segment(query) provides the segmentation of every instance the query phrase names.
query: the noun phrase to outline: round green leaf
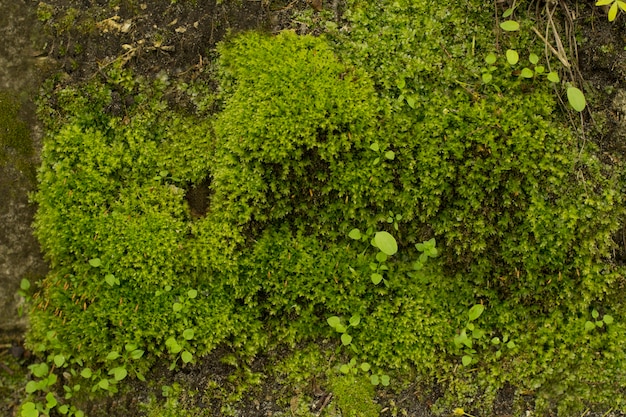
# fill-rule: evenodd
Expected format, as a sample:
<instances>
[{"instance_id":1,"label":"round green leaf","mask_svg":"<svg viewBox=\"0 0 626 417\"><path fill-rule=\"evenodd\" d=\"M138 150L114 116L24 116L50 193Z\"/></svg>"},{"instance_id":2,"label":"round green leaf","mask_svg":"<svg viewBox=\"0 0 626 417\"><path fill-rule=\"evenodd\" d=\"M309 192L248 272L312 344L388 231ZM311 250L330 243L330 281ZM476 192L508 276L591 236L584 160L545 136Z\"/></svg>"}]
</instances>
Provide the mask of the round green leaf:
<instances>
[{"instance_id":1,"label":"round green leaf","mask_svg":"<svg viewBox=\"0 0 626 417\"><path fill-rule=\"evenodd\" d=\"M468 313L469 318L470 322L476 320L483 312L485 308L483 304L478 304L471 307Z\"/></svg>"},{"instance_id":2,"label":"round green leaf","mask_svg":"<svg viewBox=\"0 0 626 417\"><path fill-rule=\"evenodd\" d=\"M482 81L486 84L490 83L491 82L493 78L492 74L488 73L483 73L482 76Z\"/></svg>"},{"instance_id":3,"label":"round green leaf","mask_svg":"<svg viewBox=\"0 0 626 417\"><path fill-rule=\"evenodd\" d=\"M57 368L62 366L65 362L65 358L63 355L59 354L54 356L53 360Z\"/></svg>"},{"instance_id":4,"label":"round green leaf","mask_svg":"<svg viewBox=\"0 0 626 417\"><path fill-rule=\"evenodd\" d=\"M360 319L360 315L356 314L357 315L353 315L350 319L349 322L351 326L356 326L360 323L361 317Z\"/></svg>"},{"instance_id":5,"label":"round green leaf","mask_svg":"<svg viewBox=\"0 0 626 417\"><path fill-rule=\"evenodd\" d=\"M390 378L389 376L385 374L386 375L381 375L380 380L381 384L384 386L389 386L390 382Z\"/></svg>"},{"instance_id":6,"label":"round green leaf","mask_svg":"<svg viewBox=\"0 0 626 417\"><path fill-rule=\"evenodd\" d=\"M91 378L92 374L92 372L90 368L85 368L81 371L80 375L84 378L89 379L87 378Z\"/></svg>"},{"instance_id":7,"label":"round green leaf","mask_svg":"<svg viewBox=\"0 0 626 417\"><path fill-rule=\"evenodd\" d=\"M472 360L471 356L465 355L462 357L462 364L467 367L468 366L471 364Z\"/></svg>"},{"instance_id":8,"label":"round green leaf","mask_svg":"<svg viewBox=\"0 0 626 417\"><path fill-rule=\"evenodd\" d=\"M506 57L507 61L510 65L514 65L518 63L519 59L519 55L517 51L509 49L506 52Z\"/></svg>"},{"instance_id":9,"label":"round green leaf","mask_svg":"<svg viewBox=\"0 0 626 417\"><path fill-rule=\"evenodd\" d=\"M188 363L192 361L193 357L193 356L190 352L186 351L185 351L181 354L181 358L184 363Z\"/></svg>"},{"instance_id":10,"label":"round green leaf","mask_svg":"<svg viewBox=\"0 0 626 417\"><path fill-rule=\"evenodd\" d=\"M370 376L370 381L372 385L376 386L380 383L378 375L374 374Z\"/></svg>"},{"instance_id":11,"label":"round green leaf","mask_svg":"<svg viewBox=\"0 0 626 417\"><path fill-rule=\"evenodd\" d=\"M370 364L366 362L365 362L360 365L361 370L365 372L368 372L371 368Z\"/></svg>"},{"instance_id":12,"label":"round green leaf","mask_svg":"<svg viewBox=\"0 0 626 417\"><path fill-rule=\"evenodd\" d=\"M25 389L26 393L30 394L36 392L39 388L39 384L35 381L30 381L26 384Z\"/></svg>"},{"instance_id":13,"label":"round green leaf","mask_svg":"<svg viewBox=\"0 0 626 417\"><path fill-rule=\"evenodd\" d=\"M596 319L599 317L599 312L595 309L593 309L592 312L592 316L595 320Z\"/></svg>"},{"instance_id":14,"label":"round green leaf","mask_svg":"<svg viewBox=\"0 0 626 417\"><path fill-rule=\"evenodd\" d=\"M340 324L340 318L337 316L332 316L327 319L327 323L333 328L334 328Z\"/></svg>"},{"instance_id":15,"label":"round green leaf","mask_svg":"<svg viewBox=\"0 0 626 417\"><path fill-rule=\"evenodd\" d=\"M582 91L575 87L568 87L567 92L568 101L574 110L579 111L577 112L582 112L586 106L586 102L585 97Z\"/></svg>"},{"instance_id":16,"label":"round green leaf","mask_svg":"<svg viewBox=\"0 0 626 417\"><path fill-rule=\"evenodd\" d=\"M508 20L501 23L500 22L500 27L505 31L515 31L519 30L520 26L518 22L512 20Z\"/></svg>"},{"instance_id":17,"label":"round green leaf","mask_svg":"<svg viewBox=\"0 0 626 417\"><path fill-rule=\"evenodd\" d=\"M371 279L373 283L373 284L377 285L383 280L383 276L381 274L377 273L372 273L371 275Z\"/></svg>"},{"instance_id":18,"label":"round green leaf","mask_svg":"<svg viewBox=\"0 0 626 417\"><path fill-rule=\"evenodd\" d=\"M345 346L349 345L350 344L352 340L352 336L346 333L343 333L341 337L342 344Z\"/></svg>"},{"instance_id":19,"label":"round green leaf","mask_svg":"<svg viewBox=\"0 0 626 417\"><path fill-rule=\"evenodd\" d=\"M108 379L103 379L98 382L98 385L101 389L106 390L109 388L109 383Z\"/></svg>"},{"instance_id":20,"label":"round green leaf","mask_svg":"<svg viewBox=\"0 0 626 417\"><path fill-rule=\"evenodd\" d=\"M529 62L530 60L531 64L536 65L538 63L539 59L539 58L536 54L532 53L529 56Z\"/></svg>"},{"instance_id":21,"label":"round green leaf","mask_svg":"<svg viewBox=\"0 0 626 417\"><path fill-rule=\"evenodd\" d=\"M603 318L604 323L608 325L612 324L614 321L613 317L610 315L604 315Z\"/></svg>"},{"instance_id":22,"label":"round green leaf","mask_svg":"<svg viewBox=\"0 0 626 417\"><path fill-rule=\"evenodd\" d=\"M20 288L25 291L29 289L31 285L29 281L30 280L23 278L20 283Z\"/></svg>"},{"instance_id":23,"label":"round green leaf","mask_svg":"<svg viewBox=\"0 0 626 417\"><path fill-rule=\"evenodd\" d=\"M105 281L109 286L113 286L116 284L116 280L114 275L112 274L107 274L105 277Z\"/></svg>"},{"instance_id":24,"label":"round green leaf","mask_svg":"<svg viewBox=\"0 0 626 417\"><path fill-rule=\"evenodd\" d=\"M124 379L127 375L127 370L123 367L117 367L112 370L112 373L116 381L120 381Z\"/></svg>"},{"instance_id":25,"label":"round green leaf","mask_svg":"<svg viewBox=\"0 0 626 417\"><path fill-rule=\"evenodd\" d=\"M58 403L57 399L56 398L52 392L48 392L46 395L46 408L51 409L55 407Z\"/></svg>"},{"instance_id":26,"label":"round green leaf","mask_svg":"<svg viewBox=\"0 0 626 417\"><path fill-rule=\"evenodd\" d=\"M182 310L183 306L181 303L176 302L176 303L173 304L173 310L174 312L178 312Z\"/></svg>"},{"instance_id":27,"label":"round green leaf","mask_svg":"<svg viewBox=\"0 0 626 417\"><path fill-rule=\"evenodd\" d=\"M101 265L101 260L98 258L94 258L89 260L89 264L93 267L100 267Z\"/></svg>"},{"instance_id":28,"label":"round green leaf","mask_svg":"<svg viewBox=\"0 0 626 417\"><path fill-rule=\"evenodd\" d=\"M395 157L395 153L392 151L386 151L384 157L389 160L393 160ZM411 107L413 107L412 105Z\"/></svg>"},{"instance_id":29,"label":"round green leaf","mask_svg":"<svg viewBox=\"0 0 626 417\"><path fill-rule=\"evenodd\" d=\"M196 298L198 293L197 290L193 289L192 289L188 291L187 294L190 299L192 299Z\"/></svg>"},{"instance_id":30,"label":"round green leaf","mask_svg":"<svg viewBox=\"0 0 626 417\"><path fill-rule=\"evenodd\" d=\"M355 228L351 230L348 235L351 239L358 240L361 238L361 234L359 229L357 228Z\"/></svg>"},{"instance_id":31,"label":"round green leaf","mask_svg":"<svg viewBox=\"0 0 626 417\"><path fill-rule=\"evenodd\" d=\"M527 68L523 68L520 75L523 78L533 78L534 74L534 73L531 69Z\"/></svg>"},{"instance_id":32,"label":"round green leaf","mask_svg":"<svg viewBox=\"0 0 626 417\"><path fill-rule=\"evenodd\" d=\"M485 62L490 65L491 65L495 63L497 58L495 54L493 53L489 53L485 58Z\"/></svg>"},{"instance_id":33,"label":"round green leaf","mask_svg":"<svg viewBox=\"0 0 626 417\"><path fill-rule=\"evenodd\" d=\"M340 366L340 372L341 372L345 374L349 373L350 369L350 367L346 364L344 364Z\"/></svg>"},{"instance_id":34,"label":"round green leaf","mask_svg":"<svg viewBox=\"0 0 626 417\"><path fill-rule=\"evenodd\" d=\"M194 330L192 329L187 329L183 332L183 336L186 340L190 340L193 339L194 335Z\"/></svg>"},{"instance_id":35,"label":"round green leaf","mask_svg":"<svg viewBox=\"0 0 626 417\"><path fill-rule=\"evenodd\" d=\"M558 73L557 73L553 71L549 73L548 72L547 77L548 81L555 83L559 82L560 80Z\"/></svg>"},{"instance_id":36,"label":"round green leaf","mask_svg":"<svg viewBox=\"0 0 626 417\"><path fill-rule=\"evenodd\" d=\"M374 239L377 247L384 253L389 256L393 255L397 252L398 248L397 243L395 239L392 235L385 231L381 231L376 233Z\"/></svg>"}]
</instances>

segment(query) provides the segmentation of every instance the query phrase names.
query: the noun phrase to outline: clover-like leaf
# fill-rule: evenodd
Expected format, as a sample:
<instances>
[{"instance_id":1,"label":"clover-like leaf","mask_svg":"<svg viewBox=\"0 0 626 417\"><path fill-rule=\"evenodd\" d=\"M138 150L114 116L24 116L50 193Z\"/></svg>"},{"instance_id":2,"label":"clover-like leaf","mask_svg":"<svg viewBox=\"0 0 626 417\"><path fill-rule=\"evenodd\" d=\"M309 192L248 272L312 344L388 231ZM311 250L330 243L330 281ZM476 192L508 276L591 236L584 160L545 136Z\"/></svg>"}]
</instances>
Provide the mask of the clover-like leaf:
<instances>
[{"instance_id":1,"label":"clover-like leaf","mask_svg":"<svg viewBox=\"0 0 626 417\"><path fill-rule=\"evenodd\" d=\"M193 357L193 356L190 352L186 351L185 351L181 354L181 358L184 363L188 363L192 361Z\"/></svg>"}]
</instances>

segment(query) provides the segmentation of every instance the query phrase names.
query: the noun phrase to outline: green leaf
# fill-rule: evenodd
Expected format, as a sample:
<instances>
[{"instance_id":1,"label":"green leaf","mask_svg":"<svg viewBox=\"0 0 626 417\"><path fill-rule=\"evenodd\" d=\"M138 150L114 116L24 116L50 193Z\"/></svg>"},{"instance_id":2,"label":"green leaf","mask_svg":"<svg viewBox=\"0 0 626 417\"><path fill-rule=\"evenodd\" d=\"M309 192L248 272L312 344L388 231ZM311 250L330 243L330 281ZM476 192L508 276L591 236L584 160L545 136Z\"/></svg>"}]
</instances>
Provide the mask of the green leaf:
<instances>
[{"instance_id":1,"label":"green leaf","mask_svg":"<svg viewBox=\"0 0 626 417\"><path fill-rule=\"evenodd\" d=\"M381 231L376 233L374 239L377 247L384 253L389 256L393 255L397 252L398 248L397 243L395 239L392 235L385 231Z\"/></svg>"},{"instance_id":2,"label":"green leaf","mask_svg":"<svg viewBox=\"0 0 626 417\"><path fill-rule=\"evenodd\" d=\"M65 404L64 404L57 409L60 414L65 415L69 412L69 406Z\"/></svg>"},{"instance_id":3,"label":"green leaf","mask_svg":"<svg viewBox=\"0 0 626 417\"><path fill-rule=\"evenodd\" d=\"M608 5L614 2L616 0L599 0L594 4L597 6L603 6Z\"/></svg>"},{"instance_id":4,"label":"green leaf","mask_svg":"<svg viewBox=\"0 0 626 417\"><path fill-rule=\"evenodd\" d=\"M370 149L376 152L378 152L380 148L378 142L375 142L370 145Z\"/></svg>"},{"instance_id":5,"label":"green leaf","mask_svg":"<svg viewBox=\"0 0 626 417\"><path fill-rule=\"evenodd\" d=\"M534 77L534 73L531 69L527 68L523 68L521 71L520 76L523 78L532 78Z\"/></svg>"},{"instance_id":6,"label":"green leaf","mask_svg":"<svg viewBox=\"0 0 626 417\"><path fill-rule=\"evenodd\" d=\"M190 289L187 293L188 298L193 299L195 299L197 297L198 291L194 289Z\"/></svg>"},{"instance_id":7,"label":"green leaf","mask_svg":"<svg viewBox=\"0 0 626 417\"><path fill-rule=\"evenodd\" d=\"M547 77L548 81L555 83L559 82L560 80L558 73L557 73L553 71L549 73L548 72Z\"/></svg>"},{"instance_id":8,"label":"green leaf","mask_svg":"<svg viewBox=\"0 0 626 417\"><path fill-rule=\"evenodd\" d=\"M59 354L54 356L53 360L57 368L61 367L65 362L65 357L61 354Z\"/></svg>"},{"instance_id":9,"label":"green leaf","mask_svg":"<svg viewBox=\"0 0 626 417\"><path fill-rule=\"evenodd\" d=\"M91 378L92 374L93 374L90 368L84 368L80 373L80 375L84 378L88 379Z\"/></svg>"},{"instance_id":10,"label":"green leaf","mask_svg":"<svg viewBox=\"0 0 626 417\"><path fill-rule=\"evenodd\" d=\"M176 303L173 304L173 310L174 312L178 312L182 310L183 306L181 303L176 302Z\"/></svg>"},{"instance_id":11,"label":"green leaf","mask_svg":"<svg viewBox=\"0 0 626 417\"><path fill-rule=\"evenodd\" d=\"M125 350L130 352L131 351L136 350L138 346L135 344L131 343L127 343L125 346Z\"/></svg>"},{"instance_id":12,"label":"green leaf","mask_svg":"<svg viewBox=\"0 0 626 417\"><path fill-rule=\"evenodd\" d=\"M116 367L109 371L109 375L113 375L113 376L116 381L120 381L124 379L127 375L127 370L123 367Z\"/></svg>"},{"instance_id":13,"label":"green leaf","mask_svg":"<svg viewBox=\"0 0 626 417\"><path fill-rule=\"evenodd\" d=\"M574 110L579 111L577 112L582 112L586 106L586 102L585 97L582 91L575 87L568 87L567 92L568 101Z\"/></svg>"},{"instance_id":14,"label":"green leaf","mask_svg":"<svg viewBox=\"0 0 626 417\"><path fill-rule=\"evenodd\" d=\"M612 324L614 321L613 317L610 315L604 315L603 318L604 323L608 325Z\"/></svg>"},{"instance_id":15,"label":"green leaf","mask_svg":"<svg viewBox=\"0 0 626 417\"><path fill-rule=\"evenodd\" d=\"M358 326L358 323L359 325L361 319L360 315L356 314L357 315L353 315L350 319L349 322L351 326Z\"/></svg>"},{"instance_id":16,"label":"green leaf","mask_svg":"<svg viewBox=\"0 0 626 417\"><path fill-rule=\"evenodd\" d=\"M386 262L388 258L388 257L385 253L381 252L378 252L376 255L376 260L380 263Z\"/></svg>"},{"instance_id":17,"label":"green leaf","mask_svg":"<svg viewBox=\"0 0 626 417\"><path fill-rule=\"evenodd\" d=\"M408 96L407 98L406 96L406 101L410 108L411 107L413 110L415 107L416 101L414 97L412 97ZM392 158L387 158L390 159L394 159Z\"/></svg>"},{"instance_id":18,"label":"green leaf","mask_svg":"<svg viewBox=\"0 0 626 417\"><path fill-rule=\"evenodd\" d=\"M327 319L327 323L331 326L329 327L335 328L339 325L341 321L339 317L337 316L332 316Z\"/></svg>"},{"instance_id":19,"label":"green leaf","mask_svg":"<svg viewBox=\"0 0 626 417\"><path fill-rule=\"evenodd\" d=\"M377 273L372 273L371 275L371 279L373 284L377 285L383 280L383 276L381 274Z\"/></svg>"},{"instance_id":20,"label":"green leaf","mask_svg":"<svg viewBox=\"0 0 626 417\"><path fill-rule=\"evenodd\" d=\"M538 64L539 58L536 54L532 53L529 56L529 62L534 65Z\"/></svg>"},{"instance_id":21,"label":"green leaf","mask_svg":"<svg viewBox=\"0 0 626 417\"><path fill-rule=\"evenodd\" d=\"M593 309L592 312L592 316L595 320L596 319L599 317L599 312L595 309Z\"/></svg>"},{"instance_id":22,"label":"green leaf","mask_svg":"<svg viewBox=\"0 0 626 417\"><path fill-rule=\"evenodd\" d=\"M378 375L374 374L370 376L370 381L372 385L376 386L380 383Z\"/></svg>"},{"instance_id":23,"label":"green leaf","mask_svg":"<svg viewBox=\"0 0 626 417\"><path fill-rule=\"evenodd\" d=\"M116 351L112 351L106 356L106 360L114 360L120 357L120 354Z\"/></svg>"},{"instance_id":24,"label":"green leaf","mask_svg":"<svg viewBox=\"0 0 626 417\"><path fill-rule=\"evenodd\" d=\"M32 370L34 376L41 378L48 374L49 370L49 368L47 364L43 362L42 363L33 365L29 368Z\"/></svg>"},{"instance_id":25,"label":"green leaf","mask_svg":"<svg viewBox=\"0 0 626 417\"><path fill-rule=\"evenodd\" d=\"M406 84L405 79L403 78L399 78L396 82L396 86L401 90L405 88Z\"/></svg>"},{"instance_id":26,"label":"green leaf","mask_svg":"<svg viewBox=\"0 0 626 417\"><path fill-rule=\"evenodd\" d=\"M102 264L100 259L98 258L94 258L89 260L89 264L93 267L100 267L101 265Z\"/></svg>"},{"instance_id":27,"label":"green leaf","mask_svg":"<svg viewBox=\"0 0 626 417\"><path fill-rule=\"evenodd\" d=\"M502 17L504 18L507 18L513 14L514 8L509 8L503 13Z\"/></svg>"},{"instance_id":28,"label":"green leaf","mask_svg":"<svg viewBox=\"0 0 626 417\"><path fill-rule=\"evenodd\" d=\"M181 354L181 358L184 363L188 363L192 361L193 357L193 356L190 352L186 351L185 351Z\"/></svg>"},{"instance_id":29,"label":"green leaf","mask_svg":"<svg viewBox=\"0 0 626 417\"><path fill-rule=\"evenodd\" d=\"M352 340L352 336L346 333L343 333L341 336L341 340L343 345L346 346L350 344Z\"/></svg>"},{"instance_id":30,"label":"green leaf","mask_svg":"<svg viewBox=\"0 0 626 417\"><path fill-rule=\"evenodd\" d=\"M515 31L519 30L520 26L518 22L513 20L509 20L501 23L500 22L500 27L505 31Z\"/></svg>"},{"instance_id":31,"label":"green leaf","mask_svg":"<svg viewBox=\"0 0 626 417\"><path fill-rule=\"evenodd\" d=\"M381 375L380 380L382 385L385 386L389 386L390 382L390 378L388 375L384 374L385 375Z\"/></svg>"},{"instance_id":32,"label":"green leaf","mask_svg":"<svg viewBox=\"0 0 626 417\"><path fill-rule=\"evenodd\" d=\"M481 304L476 304L478 305L475 305L471 308L470 309L468 313L469 319L471 321L473 321L480 317L480 316L484 311L485 307Z\"/></svg>"},{"instance_id":33,"label":"green leaf","mask_svg":"<svg viewBox=\"0 0 626 417\"><path fill-rule=\"evenodd\" d=\"M346 364L344 364L340 366L340 372L346 374L350 372L350 367Z\"/></svg>"},{"instance_id":34,"label":"green leaf","mask_svg":"<svg viewBox=\"0 0 626 417\"><path fill-rule=\"evenodd\" d=\"M494 64L496 62L497 58L497 56L493 53L489 53L485 58L485 62L490 65Z\"/></svg>"},{"instance_id":35,"label":"green leaf","mask_svg":"<svg viewBox=\"0 0 626 417\"><path fill-rule=\"evenodd\" d=\"M187 329L183 331L183 336L186 340L190 340L194 338L194 330L192 329Z\"/></svg>"},{"instance_id":36,"label":"green leaf","mask_svg":"<svg viewBox=\"0 0 626 417\"><path fill-rule=\"evenodd\" d=\"M25 291L27 291L30 287L31 285L29 280L24 278L20 280L20 288Z\"/></svg>"},{"instance_id":37,"label":"green leaf","mask_svg":"<svg viewBox=\"0 0 626 417\"><path fill-rule=\"evenodd\" d=\"M365 362L361 364L360 367L363 372L368 372L371 368L370 364L366 362Z\"/></svg>"},{"instance_id":38,"label":"green leaf","mask_svg":"<svg viewBox=\"0 0 626 417\"><path fill-rule=\"evenodd\" d=\"M500 339L497 337L495 337L491 339L491 343L495 345L499 345L500 343Z\"/></svg>"},{"instance_id":39,"label":"green leaf","mask_svg":"<svg viewBox=\"0 0 626 417\"><path fill-rule=\"evenodd\" d=\"M357 240L361 239L361 233L359 229L357 228L355 228L351 230L348 235L351 239Z\"/></svg>"},{"instance_id":40,"label":"green leaf","mask_svg":"<svg viewBox=\"0 0 626 417\"><path fill-rule=\"evenodd\" d=\"M395 157L395 153L392 151L386 151L384 157L389 160L393 160Z\"/></svg>"},{"instance_id":41,"label":"green leaf","mask_svg":"<svg viewBox=\"0 0 626 417\"><path fill-rule=\"evenodd\" d=\"M39 384L35 381L30 381L26 384L25 389L26 393L30 394L35 392L40 389L40 388Z\"/></svg>"},{"instance_id":42,"label":"green leaf","mask_svg":"<svg viewBox=\"0 0 626 417\"><path fill-rule=\"evenodd\" d=\"M140 359L143 355L144 354L144 350L137 349L131 352L131 358L134 360Z\"/></svg>"},{"instance_id":43,"label":"green leaf","mask_svg":"<svg viewBox=\"0 0 626 417\"><path fill-rule=\"evenodd\" d=\"M20 412L20 416L23 417L37 417L39 416L39 412L36 408L36 407L35 403L31 402L27 402L22 405Z\"/></svg>"},{"instance_id":44,"label":"green leaf","mask_svg":"<svg viewBox=\"0 0 626 417\"><path fill-rule=\"evenodd\" d=\"M508 49L506 52L506 57L507 61L510 65L514 65L518 63L519 59L519 54L514 50Z\"/></svg>"},{"instance_id":45,"label":"green leaf","mask_svg":"<svg viewBox=\"0 0 626 417\"><path fill-rule=\"evenodd\" d=\"M462 364L467 367L468 366L471 364L472 360L471 356L465 355L462 357Z\"/></svg>"},{"instance_id":46,"label":"green leaf","mask_svg":"<svg viewBox=\"0 0 626 417\"><path fill-rule=\"evenodd\" d=\"M486 84L490 83L491 82L493 78L492 74L488 73L483 73L482 76L482 81Z\"/></svg>"},{"instance_id":47,"label":"green leaf","mask_svg":"<svg viewBox=\"0 0 626 417\"><path fill-rule=\"evenodd\" d=\"M109 387L109 383L108 379L103 379L98 382L98 387L99 387L104 390L107 390Z\"/></svg>"},{"instance_id":48,"label":"green leaf","mask_svg":"<svg viewBox=\"0 0 626 417\"><path fill-rule=\"evenodd\" d=\"M117 283L118 283L114 275L112 274L107 274L105 277L105 281L109 286L113 286Z\"/></svg>"}]
</instances>

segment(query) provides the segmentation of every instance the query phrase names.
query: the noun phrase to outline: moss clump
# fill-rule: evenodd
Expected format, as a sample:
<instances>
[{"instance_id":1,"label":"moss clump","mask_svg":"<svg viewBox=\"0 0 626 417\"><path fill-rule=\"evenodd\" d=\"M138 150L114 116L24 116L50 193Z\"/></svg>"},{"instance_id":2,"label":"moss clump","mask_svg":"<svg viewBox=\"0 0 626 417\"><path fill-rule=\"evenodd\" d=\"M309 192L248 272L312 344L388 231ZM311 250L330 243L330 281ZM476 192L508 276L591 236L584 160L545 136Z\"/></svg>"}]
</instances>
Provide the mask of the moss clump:
<instances>
[{"instance_id":1,"label":"moss clump","mask_svg":"<svg viewBox=\"0 0 626 417\"><path fill-rule=\"evenodd\" d=\"M367 377L358 377L351 375L334 376L330 379L329 384L334 395L338 406L341 411L343 417L378 417L380 414L380 406L373 401L375 393L374 388Z\"/></svg>"}]
</instances>

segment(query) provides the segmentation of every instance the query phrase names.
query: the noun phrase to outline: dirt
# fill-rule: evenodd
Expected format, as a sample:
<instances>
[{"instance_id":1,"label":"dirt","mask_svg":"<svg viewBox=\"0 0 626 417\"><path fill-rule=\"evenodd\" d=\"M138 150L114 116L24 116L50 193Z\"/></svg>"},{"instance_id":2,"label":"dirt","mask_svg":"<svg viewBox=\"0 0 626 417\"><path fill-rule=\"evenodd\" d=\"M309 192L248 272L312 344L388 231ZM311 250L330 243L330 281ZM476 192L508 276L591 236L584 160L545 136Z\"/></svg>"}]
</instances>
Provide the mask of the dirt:
<instances>
[{"instance_id":1,"label":"dirt","mask_svg":"<svg viewBox=\"0 0 626 417\"><path fill-rule=\"evenodd\" d=\"M9 35L18 43L5 42L1 56L13 56L16 62L11 73L0 73L0 81L15 78L10 89L34 92L40 75L55 74L57 88L90 79L117 62L148 78L164 73L171 77L194 79L210 60L217 42L243 29L275 32L288 27L303 33L311 30L309 25L292 19L295 12L318 6L301 0L291 2L243 0L239 2L191 0L50 0L38 4L21 0L0 0L30 10L30 15L22 15L14 20L21 25L34 25L43 36L14 32ZM591 3L570 6L573 28L583 32L578 51L580 75L595 94L590 95L590 106L598 120L593 120L590 113L584 114L584 128L588 138L598 144L607 161L618 164L626 160L626 17L623 13L614 24L607 23L605 14ZM198 395L185 397L188 404L202 410L203 415L221 415L230 381L238 369L219 360L228 352L221 348L201 363L174 373L167 372L165 365L154 370L149 377L151 384L132 382L127 393L85 405L89 416L119 416L142 415L141 405L151 397L162 398L160 386L177 382ZM13 227L12 236L25 236L23 244L11 243L19 253L13 255L22 261L6 260L14 269L10 272L15 276L26 276L31 270L40 275L45 269L30 230L34 208L28 204L27 194L34 184L16 173L14 167L3 165L3 177L11 178L11 187L21 190L11 211L2 207L2 221L6 230ZM237 403L238 415L250 417L278 415L301 401L308 401L308 409L316 414L328 406L329 392L313 384L297 393L275 380L265 380ZM432 416L430 409L438 397L436 387L428 390L413 385L399 392L381 391L377 399L386 415ZM21 344L21 336L14 334L6 338L0 347L0 357L5 364L0 370L0 383L9 372L16 373L30 362L27 351L15 356L12 349ZM512 390L502 390L494 409L494 416L512 415ZM27 114L23 116L33 128L35 143L41 134L37 132L31 95L23 99ZM206 209L206 196L198 188L187 197L198 202L198 216ZM16 398L12 397L1 404L1 412L16 412ZM258 358L250 366L251 372L262 372L268 358ZM341 4L335 2L322 6L340 17ZM226 391L213 390L211 396L202 395L208 386L225 386ZM6 195L8 187L1 184L0 194ZM13 294L16 289L15 281L9 291ZM31 75L18 78L18 73ZM30 258L35 266L25 261Z\"/></svg>"}]
</instances>

